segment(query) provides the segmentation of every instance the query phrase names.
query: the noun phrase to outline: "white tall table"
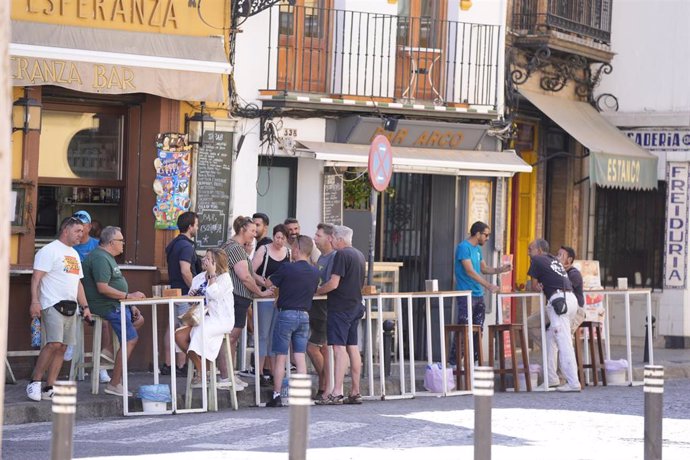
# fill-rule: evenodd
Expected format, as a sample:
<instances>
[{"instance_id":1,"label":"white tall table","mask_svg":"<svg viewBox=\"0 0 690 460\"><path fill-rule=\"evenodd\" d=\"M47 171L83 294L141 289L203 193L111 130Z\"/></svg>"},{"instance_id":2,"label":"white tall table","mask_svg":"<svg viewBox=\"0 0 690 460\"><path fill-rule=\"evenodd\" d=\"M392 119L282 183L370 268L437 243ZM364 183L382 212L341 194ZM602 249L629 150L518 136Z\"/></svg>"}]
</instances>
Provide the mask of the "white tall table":
<instances>
[{"instance_id":1,"label":"white tall table","mask_svg":"<svg viewBox=\"0 0 690 460\"><path fill-rule=\"evenodd\" d=\"M604 332L606 340L606 359L610 359L610 317L609 296L616 295L624 297L625 317L626 349L626 354L628 365L626 383L630 386L643 384L640 382L633 382L633 375L631 332L630 301L631 295L636 295L645 296L646 301L647 327L647 334L649 357L649 364L654 365L652 326L651 289L639 288L641 289L607 289L587 290L583 292L586 294L603 294L605 297L604 307L605 311Z\"/></svg>"},{"instance_id":2,"label":"white tall table","mask_svg":"<svg viewBox=\"0 0 690 460\"><path fill-rule=\"evenodd\" d=\"M175 305L181 303L199 304L199 308L204 308L204 297L178 296L180 297L155 297L135 300L133 299L121 300L121 326L124 337L122 347L122 359L123 416L142 415L151 415L143 412L130 412L128 402L128 368L126 348L126 307L131 306L143 307L150 306L152 314L151 320L152 326L154 384L159 384L159 378L157 330L157 306L162 305L168 305L168 317L171 363L175 364ZM154 415L199 412L207 412L208 408L206 378L201 378L202 392L202 407L195 409L177 409L177 380L174 368L171 374L171 390L172 398L171 409ZM204 343L202 339L201 362L201 375L206 376L206 364ZM204 315L200 315L201 319L199 327L202 334L204 330Z\"/></svg>"}]
</instances>

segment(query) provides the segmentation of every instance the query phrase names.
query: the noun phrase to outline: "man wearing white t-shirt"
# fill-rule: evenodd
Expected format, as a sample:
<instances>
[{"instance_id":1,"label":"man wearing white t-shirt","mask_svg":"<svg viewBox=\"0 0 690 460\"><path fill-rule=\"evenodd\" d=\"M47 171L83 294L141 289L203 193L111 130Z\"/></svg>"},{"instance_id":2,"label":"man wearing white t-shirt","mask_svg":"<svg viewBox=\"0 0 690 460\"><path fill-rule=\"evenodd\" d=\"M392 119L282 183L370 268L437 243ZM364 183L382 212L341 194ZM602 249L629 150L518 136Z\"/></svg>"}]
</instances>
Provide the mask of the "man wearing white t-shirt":
<instances>
[{"instance_id":1,"label":"man wearing white t-shirt","mask_svg":"<svg viewBox=\"0 0 690 460\"><path fill-rule=\"evenodd\" d=\"M30 314L32 318L41 318L42 332L46 339L46 344L40 353L29 384L26 389L28 398L35 401L52 399L53 390L52 386L56 380L63 363L63 358L67 345L76 345L77 305L82 306L85 318L90 321L91 316L80 280L83 276L79 253L72 247L80 243L83 233L83 224L78 218L70 217L61 222L59 238L36 252L31 283L31 297ZM47 370L46 386L42 388L41 381Z\"/></svg>"}]
</instances>

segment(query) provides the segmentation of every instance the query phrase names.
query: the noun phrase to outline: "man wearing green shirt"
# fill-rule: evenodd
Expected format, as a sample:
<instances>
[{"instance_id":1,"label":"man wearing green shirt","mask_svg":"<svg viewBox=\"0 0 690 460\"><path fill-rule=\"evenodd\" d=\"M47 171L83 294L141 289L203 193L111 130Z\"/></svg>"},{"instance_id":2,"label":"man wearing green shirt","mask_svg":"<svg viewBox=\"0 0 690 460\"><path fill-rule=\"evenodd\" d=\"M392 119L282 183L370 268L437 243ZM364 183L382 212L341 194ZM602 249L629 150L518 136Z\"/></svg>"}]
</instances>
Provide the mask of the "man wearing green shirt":
<instances>
[{"instance_id":1,"label":"man wearing green shirt","mask_svg":"<svg viewBox=\"0 0 690 460\"><path fill-rule=\"evenodd\" d=\"M84 275L83 285L92 312L108 321L121 344L123 343L120 313L120 299L141 299L146 297L142 292L129 292L127 283L114 257L123 253L124 245L124 240L120 227L108 226L103 229L98 247L89 254L83 263ZM143 323L143 318L136 307L127 308L126 317L126 331L127 355L129 359L138 339L137 330ZM122 397L123 391L121 382L122 376L121 346L117 353L110 383L105 388L105 393Z\"/></svg>"}]
</instances>

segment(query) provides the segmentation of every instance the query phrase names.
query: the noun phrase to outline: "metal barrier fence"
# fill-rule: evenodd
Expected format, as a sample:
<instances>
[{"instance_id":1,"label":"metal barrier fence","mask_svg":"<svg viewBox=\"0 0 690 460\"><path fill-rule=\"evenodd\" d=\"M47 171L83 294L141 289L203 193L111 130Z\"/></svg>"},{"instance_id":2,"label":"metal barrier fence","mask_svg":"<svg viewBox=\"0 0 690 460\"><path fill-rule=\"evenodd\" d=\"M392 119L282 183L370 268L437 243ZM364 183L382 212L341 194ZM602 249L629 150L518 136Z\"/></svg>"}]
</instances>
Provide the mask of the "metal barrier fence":
<instances>
[{"instance_id":1,"label":"metal barrier fence","mask_svg":"<svg viewBox=\"0 0 690 460\"><path fill-rule=\"evenodd\" d=\"M445 345L445 302L449 300L452 306L453 299L459 297L467 297L469 326L471 331L472 308L471 291L429 291L427 292L383 293L363 296L365 304L364 332L363 337L368 394L363 395L364 399L404 399L422 395L439 396L465 395L470 394L472 389L461 391L449 389L445 377L441 392L418 391L416 387L416 373L414 355L415 344L414 309L419 307L414 300L422 300L425 316L425 325L426 357L427 364L432 364L434 352L433 339L433 328L437 327L440 344L440 362L444 377L448 369ZM385 308L385 301L394 301L394 312L398 338L395 353L397 360L398 376L392 377L398 381L400 392L390 395L386 386L386 374L384 370L384 336L383 323ZM260 389L258 340L260 322L257 314L259 299L253 301L254 349L255 386L256 392L255 402L257 406L261 406ZM434 308L438 308L438 324L432 324L432 312ZM468 352L470 356L474 356L474 344L470 339ZM239 364L246 363L246 350L240 354ZM474 368L470 366L470 381L474 382ZM375 373L375 355L378 356L378 373ZM374 354L374 337L377 337L377 350ZM376 330L371 326L376 316ZM242 343L246 345L246 331ZM403 313L403 306L406 311L406 320ZM433 298L439 301L434 306ZM313 299L325 299L320 296ZM289 379L289 368L286 375Z\"/></svg>"}]
</instances>

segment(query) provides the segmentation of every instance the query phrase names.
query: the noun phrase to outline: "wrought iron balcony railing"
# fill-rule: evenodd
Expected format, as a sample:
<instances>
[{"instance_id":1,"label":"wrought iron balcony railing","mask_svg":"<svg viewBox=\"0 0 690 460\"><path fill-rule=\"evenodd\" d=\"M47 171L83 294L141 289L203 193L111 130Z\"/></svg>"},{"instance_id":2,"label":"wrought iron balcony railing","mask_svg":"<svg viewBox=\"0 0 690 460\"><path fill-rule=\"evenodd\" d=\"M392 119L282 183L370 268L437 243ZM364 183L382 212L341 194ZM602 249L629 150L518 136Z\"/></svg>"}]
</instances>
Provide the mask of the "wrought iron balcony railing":
<instances>
[{"instance_id":1,"label":"wrought iron balcony railing","mask_svg":"<svg viewBox=\"0 0 690 460\"><path fill-rule=\"evenodd\" d=\"M552 30L557 30L590 38L603 43L610 44L612 0L513 0L512 20L512 29L519 34L538 35L548 33Z\"/></svg>"},{"instance_id":2,"label":"wrought iron balcony railing","mask_svg":"<svg viewBox=\"0 0 690 460\"><path fill-rule=\"evenodd\" d=\"M469 104L497 107L498 64L501 28L496 25L475 24L433 19L310 7L290 6L283 4L271 10L268 58L269 70L266 82L267 90L346 97L350 96L421 104L427 102L439 105Z\"/></svg>"}]
</instances>

